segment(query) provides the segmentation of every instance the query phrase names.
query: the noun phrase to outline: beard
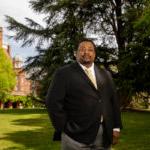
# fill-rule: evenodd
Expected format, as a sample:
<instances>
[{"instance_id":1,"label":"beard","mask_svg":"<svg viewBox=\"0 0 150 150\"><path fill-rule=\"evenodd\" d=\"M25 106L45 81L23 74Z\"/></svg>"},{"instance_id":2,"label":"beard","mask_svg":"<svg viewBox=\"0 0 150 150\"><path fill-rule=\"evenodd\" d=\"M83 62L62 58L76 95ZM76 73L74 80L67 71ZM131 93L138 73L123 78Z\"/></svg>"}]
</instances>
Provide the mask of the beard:
<instances>
[{"instance_id":1,"label":"beard","mask_svg":"<svg viewBox=\"0 0 150 150\"><path fill-rule=\"evenodd\" d=\"M82 62L80 63L86 65L87 64L91 64L93 62L91 61L87 60L83 60L79 62Z\"/></svg>"},{"instance_id":2,"label":"beard","mask_svg":"<svg viewBox=\"0 0 150 150\"><path fill-rule=\"evenodd\" d=\"M93 63L95 61L89 56L84 56L80 58L79 62L84 65L89 65Z\"/></svg>"}]
</instances>

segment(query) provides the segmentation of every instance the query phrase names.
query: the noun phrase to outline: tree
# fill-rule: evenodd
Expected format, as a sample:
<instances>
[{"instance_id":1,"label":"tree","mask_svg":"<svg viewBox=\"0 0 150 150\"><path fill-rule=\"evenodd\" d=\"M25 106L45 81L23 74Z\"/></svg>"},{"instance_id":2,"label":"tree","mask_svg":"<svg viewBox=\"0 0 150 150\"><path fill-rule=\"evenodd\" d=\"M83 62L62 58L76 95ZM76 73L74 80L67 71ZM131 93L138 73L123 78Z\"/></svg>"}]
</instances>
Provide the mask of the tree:
<instances>
[{"instance_id":1,"label":"tree","mask_svg":"<svg viewBox=\"0 0 150 150\"><path fill-rule=\"evenodd\" d=\"M9 24L8 29L15 31L14 40L23 40L23 46L32 44L36 39L38 42L37 49L39 53L36 57L31 57L26 61L29 63L27 67L29 69L33 69L34 75L33 73L32 77L40 77L45 89L42 90L45 92L51 79L52 74L57 67L63 64L73 62L73 51L76 50L76 45L81 38L90 36L93 40L94 35L98 35L100 39L101 43L100 45L98 40L97 45L98 49L96 62L99 64L103 64L107 69L111 71L113 76L115 77L118 88L119 89L123 105L128 105L132 99L132 96L142 89L137 89L137 85L136 82L139 81L139 72L136 73L133 80L133 70L135 70L140 66L134 62L140 60L144 60L145 55L140 55L140 51L142 51L142 46L145 50L145 46L142 42L140 48L138 44L139 40L137 35L138 31L135 27L135 23L140 17L145 9L147 4L147 0L112 0L108 1L96 0L60 0L62 1L54 0L30 0L30 5L32 9L36 12L40 14L45 14L44 23L45 21L45 27L44 27L30 19L26 17L27 24L25 25L16 21L16 20L11 17L7 17L7 21ZM45 48L42 47L45 40L47 43L47 47ZM114 72L111 66L115 66L117 68ZM145 61L139 61L144 67ZM144 75L146 72L146 68L143 73ZM140 34L144 34L143 32Z\"/></svg>"},{"instance_id":2,"label":"tree","mask_svg":"<svg viewBox=\"0 0 150 150\"><path fill-rule=\"evenodd\" d=\"M135 54L135 49L137 49L136 52L137 52L134 58L134 69L137 77L135 81L134 86L136 90L137 96L141 96L140 97L143 101L144 102L146 107L148 108L149 103L150 91L150 81L149 83L150 72L149 67L150 69L150 29L149 31L150 23L150 1L148 0L147 0L144 9L141 14L139 18L135 21L134 26L134 30L136 31L136 35L135 37L136 43L132 44L131 48L132 47L134 51Z\"/></svg>"},{"instance_id":3,"label":"tree","mask_svg":"<svg viewBox=\"0 0 150 150\"><path fill-rule=\"evenodd\" d=\"M11 58L9 58L4 51L4 49L0 48L0 100L4 100L4 99L7 95L7 94L11 92L14 87L16 83L16 77L15 72L14 72L12 63Z\"/></svg>"}]
</instances>

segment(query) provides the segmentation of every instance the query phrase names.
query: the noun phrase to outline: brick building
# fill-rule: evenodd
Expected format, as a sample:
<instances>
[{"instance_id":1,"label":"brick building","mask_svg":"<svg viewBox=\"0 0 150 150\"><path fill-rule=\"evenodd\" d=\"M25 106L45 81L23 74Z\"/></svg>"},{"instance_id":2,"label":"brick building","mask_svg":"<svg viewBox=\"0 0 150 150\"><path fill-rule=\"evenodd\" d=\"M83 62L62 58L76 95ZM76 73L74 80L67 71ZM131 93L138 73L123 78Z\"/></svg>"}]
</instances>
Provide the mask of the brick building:
<instances>
[{"instance_id":1,"label":"brick building","mask_svg":"<svg viewBox=\"0 0 150 150\"><path fill-rule=\"evenodd\" d=\"M28 95L32 93L34 93L35 95L37 87L36 87L37 85L38 84L28 79L28 74L24 71L23 70L23 62L20 56L14 56L16 57L12 58L10 52L11 50L9 45L4 45L3 42L3 30L1 26L0 29L0 47L2 47L6 53L6 54L12 61L14 68L14 69L16 73L16 85L13 91L12 90L12 95Z\"/></svg>"},{"instance_id":2,"label":"brick building","mask_svg":"<svg viewBox=\"0 0 150 150\"><path fill-rule=\"evenodd\" d=\"M16 73L16 85L13 91L12 92L13 95L28 95L32 93L32 81L28 79L26 78L28 78L26 72L24 71L23 70L22 66L23 62L21 58L22 57L16 56L12 59L13 63L14 69Z\"/></svg>"}]
</instances>

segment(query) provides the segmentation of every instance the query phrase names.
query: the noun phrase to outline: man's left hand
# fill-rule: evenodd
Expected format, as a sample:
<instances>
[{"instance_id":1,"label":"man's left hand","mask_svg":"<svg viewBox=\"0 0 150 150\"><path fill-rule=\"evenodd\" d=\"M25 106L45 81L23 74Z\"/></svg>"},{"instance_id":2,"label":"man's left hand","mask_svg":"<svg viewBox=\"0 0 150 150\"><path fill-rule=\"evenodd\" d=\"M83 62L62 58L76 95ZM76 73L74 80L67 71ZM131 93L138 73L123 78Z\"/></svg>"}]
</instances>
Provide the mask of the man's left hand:
<instances>
[{"instance_id":1,"label":"man's left hand","mask_svg":"<svg viewBox=\"0 0 150 150\"><path fill-rule=\"evenodd\" d=\"M112 144L114 145L118 143L119 142L120 132L116 131L113 131L113 143Z\"/></svg>"}]
</instances>

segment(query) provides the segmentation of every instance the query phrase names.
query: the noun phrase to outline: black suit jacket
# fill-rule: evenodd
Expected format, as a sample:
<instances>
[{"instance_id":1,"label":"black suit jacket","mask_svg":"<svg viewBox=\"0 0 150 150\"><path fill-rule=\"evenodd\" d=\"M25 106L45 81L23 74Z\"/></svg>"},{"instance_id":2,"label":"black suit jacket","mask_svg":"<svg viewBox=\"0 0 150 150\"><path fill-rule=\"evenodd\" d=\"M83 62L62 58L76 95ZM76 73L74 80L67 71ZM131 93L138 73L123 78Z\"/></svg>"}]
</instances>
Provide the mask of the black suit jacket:
<instances>
[{"instance_id":1,"label":"black suit jacket","mask_svg":"<svg viewBox=\"0 0 150 150\"><path fill-rule=\"evenodd\" d=\"M121 128L121 119L120 114L119 103L116 95L116 91L110 75L107 71L103 69L98 69L95 65L96 82L97 80L98 89L96 89L92 83L78 63L72 63L74 64L67 65L57 70L55 74L47 95L46 100L46 105L48 109L48 113L51 119L53 125L57 132L64 132L73 139L82 143L88 144L92 143L95 139L98 131L100 120L100 116L103 115L104 121L104 144L107 145L111 144L112 140L112 134L113 128Z\"/></svg>"}]
</instances>

